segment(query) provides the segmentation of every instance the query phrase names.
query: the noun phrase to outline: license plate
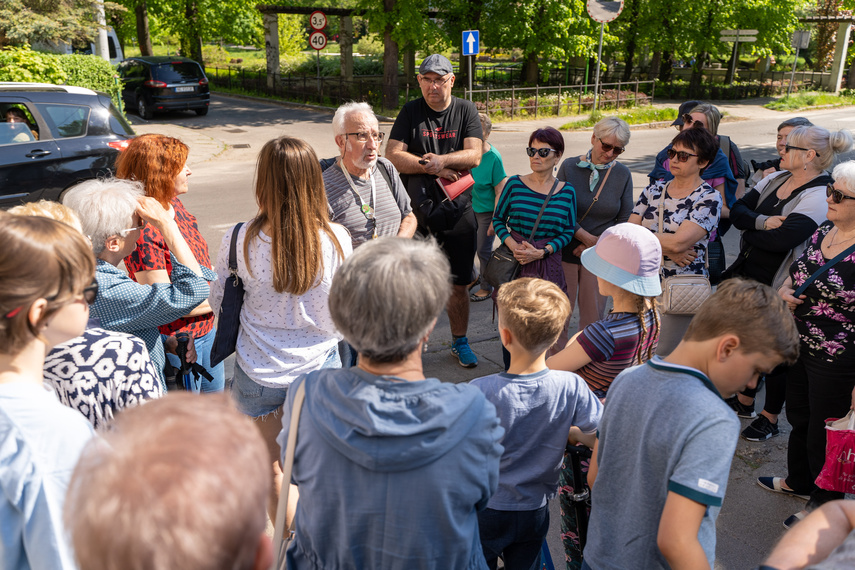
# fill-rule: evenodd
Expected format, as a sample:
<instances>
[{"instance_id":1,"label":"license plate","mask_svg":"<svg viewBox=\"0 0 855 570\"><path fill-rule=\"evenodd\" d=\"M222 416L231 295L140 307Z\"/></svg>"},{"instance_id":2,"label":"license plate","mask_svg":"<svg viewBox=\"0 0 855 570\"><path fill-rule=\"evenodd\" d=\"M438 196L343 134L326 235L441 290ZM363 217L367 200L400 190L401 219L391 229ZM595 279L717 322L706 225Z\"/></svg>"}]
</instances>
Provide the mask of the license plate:
<instances>
[{"instance_id":1,"label":"license plate","mask_svg":"<svg viewBox=\"0 0 855 570\"><path fill-rule=\"evenodd\" d=\"M190 86L185 86L187 87L176 87L175 90L177 92L192 92L194 91L194 87Z\"/></svg>"}]
</instances>

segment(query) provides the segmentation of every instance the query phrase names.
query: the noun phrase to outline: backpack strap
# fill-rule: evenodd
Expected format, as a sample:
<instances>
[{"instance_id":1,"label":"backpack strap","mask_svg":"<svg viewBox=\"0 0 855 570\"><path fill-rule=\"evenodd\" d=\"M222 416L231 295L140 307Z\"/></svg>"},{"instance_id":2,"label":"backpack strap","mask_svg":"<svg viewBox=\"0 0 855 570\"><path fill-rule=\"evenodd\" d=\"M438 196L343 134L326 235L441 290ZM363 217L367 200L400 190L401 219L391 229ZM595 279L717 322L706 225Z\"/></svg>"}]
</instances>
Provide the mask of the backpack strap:
<instances>
[{"instance_id":1,"label":"backpack strap","mask_svg":"<svg viewBox=\"0 0 855 570\"><path fill-rule=\"evenodd\" d=\"M391 177L389 172L387 168L383 162L378 158L377 162L378 170L385 181L388 187L391 191L394 187L391 181Z\"/></svg>"}]
</instances>

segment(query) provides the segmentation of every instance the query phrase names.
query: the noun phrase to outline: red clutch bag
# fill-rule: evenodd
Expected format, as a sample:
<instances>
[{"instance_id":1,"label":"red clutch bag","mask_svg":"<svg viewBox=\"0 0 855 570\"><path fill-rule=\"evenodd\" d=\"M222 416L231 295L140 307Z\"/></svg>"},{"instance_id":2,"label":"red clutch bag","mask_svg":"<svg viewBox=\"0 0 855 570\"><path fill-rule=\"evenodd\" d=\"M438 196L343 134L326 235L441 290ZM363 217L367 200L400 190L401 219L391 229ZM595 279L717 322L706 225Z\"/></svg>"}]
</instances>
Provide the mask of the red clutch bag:
<instances>
[{"instance_id":1,"label":"red clutch bag","mask_svg":"<svg viewBox=\"0 0 855 570\"><path fill-rule=\"evenodd\" d=\"M467 170L462 172L460 177L457 181L453 181L443 178L437 178L438 185L446 196L448 200L453 200L474 185L474 179L470 171Z\"/></svg>"}]
</instances>

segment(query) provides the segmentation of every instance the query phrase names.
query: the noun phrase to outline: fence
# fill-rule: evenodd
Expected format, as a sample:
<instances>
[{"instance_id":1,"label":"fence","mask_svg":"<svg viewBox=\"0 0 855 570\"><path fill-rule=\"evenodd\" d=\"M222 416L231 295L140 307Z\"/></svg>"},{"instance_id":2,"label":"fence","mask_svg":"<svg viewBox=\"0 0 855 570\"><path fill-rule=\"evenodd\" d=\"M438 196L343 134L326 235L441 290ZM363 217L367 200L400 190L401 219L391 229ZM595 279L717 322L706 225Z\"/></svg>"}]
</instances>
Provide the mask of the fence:
<instances>
[{"instance_id":1,"label":"fence","mask_svg":"<svg viewBox=\"0 0 855 570\"><path fill-rule=\"evenodd\" d=\"M491 115L500 115L512 118L519 117L557 116L582 113L595 109L594 84L585 85L565 85L523 88L481 89L463 92L466 98L472 98L479 110ZM617 109L652 104L656 87L656 80L636 81L627 83L623 82L605 83L600 85L600 94L596 104L596 109Z\"/></svg>"}]
</instances>

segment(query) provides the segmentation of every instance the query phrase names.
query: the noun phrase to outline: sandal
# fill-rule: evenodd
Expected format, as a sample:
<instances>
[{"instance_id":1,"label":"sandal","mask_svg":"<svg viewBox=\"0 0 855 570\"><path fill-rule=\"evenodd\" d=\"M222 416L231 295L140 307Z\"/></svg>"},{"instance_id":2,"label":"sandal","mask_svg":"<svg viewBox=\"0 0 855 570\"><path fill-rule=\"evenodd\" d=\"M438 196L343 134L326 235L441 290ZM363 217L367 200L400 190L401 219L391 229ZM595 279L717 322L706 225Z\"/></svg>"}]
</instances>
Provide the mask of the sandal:
<instances>
[{"instance_id":1,"label":"sandal","mask_svg":"<svg viewBox=\"0 0 855 570\"><path fill-rule=\"evenodd\" d=\"M786 519L783 523L784 528L789 529L797 523L804 519L808 515L807 511L803 510L799 512L792 515Z\"/></svg>"},{"instance_id":2,"label":"sandal","mask_svg":"<svg viewBox=\"0 0 855 570\"><path fill-rule=\"evenodd\" d=\"M491 298L491 292L485 291L484 289L480 289L479 291L470 295L470 302L479 302L484 301ZM479 295L480 291L484 291L488 294L484 295Z\"/></svg>"},{"instance_id":3,"label":"sandal","mask_svg":"<svg viewBox=\"0 0 855 570\"><path fill-rule=\"evenodd\" d=\"M795 497L806 500L808 500L809 496L798 493L783 486L784 478L778 477L759 477L757 480L757 484L768 491L775 492Z\"/></svg>"}]
</instances>

